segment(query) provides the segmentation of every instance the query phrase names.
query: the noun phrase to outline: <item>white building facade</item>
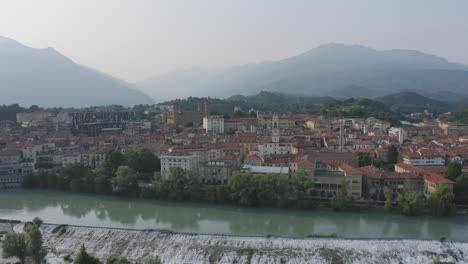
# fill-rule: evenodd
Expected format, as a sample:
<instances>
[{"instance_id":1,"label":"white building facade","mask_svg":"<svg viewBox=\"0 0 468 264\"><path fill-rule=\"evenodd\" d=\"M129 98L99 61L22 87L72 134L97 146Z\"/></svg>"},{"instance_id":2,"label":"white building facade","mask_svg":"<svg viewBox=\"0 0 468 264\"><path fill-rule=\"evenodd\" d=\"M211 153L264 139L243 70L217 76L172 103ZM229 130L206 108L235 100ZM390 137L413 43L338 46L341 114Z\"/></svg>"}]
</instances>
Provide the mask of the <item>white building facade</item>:
<instances>
[{"instance_id":1,"label":"white building facade","mask_svg":"<svg viewBox=\"0 0 468 264\"><path fill-rule=\"evenodd\" d=\"M203 118L203 127L207 133L209 132L220 133L220 134L224 133L224 116L220 115L211 115Z\"/></svg>"}]
</instances>

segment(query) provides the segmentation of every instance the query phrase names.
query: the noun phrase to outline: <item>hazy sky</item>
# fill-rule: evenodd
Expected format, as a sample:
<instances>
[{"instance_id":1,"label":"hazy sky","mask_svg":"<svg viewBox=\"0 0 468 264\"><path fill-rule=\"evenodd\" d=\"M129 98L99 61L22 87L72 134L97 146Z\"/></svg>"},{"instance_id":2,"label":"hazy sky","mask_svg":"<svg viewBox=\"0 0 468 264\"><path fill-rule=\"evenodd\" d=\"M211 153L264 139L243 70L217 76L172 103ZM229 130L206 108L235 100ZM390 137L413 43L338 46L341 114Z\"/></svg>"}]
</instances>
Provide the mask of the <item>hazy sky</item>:
<instances>
[{"instance_id":1,"label":"hazy sky","mask_svg":"<svg viewBox=\"0 0 468 264\"><path fill-rule=\"evenodd\" d=\"M396 48L415 49L445 57L454 62L468 64L468 1L464 0L335 0L313 1L309 0L114 0L0 0L0 35L12 38L34 48L53 47L76 62L99 70L131 82L137 81L176 69L201 65L206 66L235 65L268 60L275 60L298 54L322 44L333 42L367 45L379 49L389 49Z\"/></svg>"}]
</instances>

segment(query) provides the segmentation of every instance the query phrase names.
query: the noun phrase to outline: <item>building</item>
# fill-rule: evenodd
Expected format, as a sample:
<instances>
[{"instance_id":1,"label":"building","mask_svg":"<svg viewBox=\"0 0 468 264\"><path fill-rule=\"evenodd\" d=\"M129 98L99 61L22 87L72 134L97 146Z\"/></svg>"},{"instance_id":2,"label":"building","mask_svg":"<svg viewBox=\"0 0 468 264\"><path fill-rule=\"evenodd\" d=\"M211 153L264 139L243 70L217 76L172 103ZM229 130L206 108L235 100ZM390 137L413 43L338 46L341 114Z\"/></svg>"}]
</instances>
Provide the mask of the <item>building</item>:
<instances>
[{"instance_id":1,"label":"building","mask_svg":"<svg viewBox=\"0 0 468 264\"><path fill-rule=\"evenodd\" d=\"M5 149L0 151L0 188L15 188L19 187L23 181L23 175L21 169L21 152L17 150L11 150Z\"/></svg>"},{"instance_id":2,"label":"building","mask_svg":"<svg viewBox=\"0 0 468 264\"><path fill-rule=\"evenodd\" d=\"M424 180L424 184L423 193L426 198L429 198L431 194L435 191L438 185L443 183L446 184L450 192L453 192L454 182L444 177L442 174L432 171L432 168L427 168L417 167L404 163L395 164L395 172L408 172L416 174L422 176Z\"/></svg>"},{"instance_id":3,"label":"building","mask_svg":"<svg viewBox=\"0 0 468 264\"><path fill-rule=\"evenodd\" d=\"M216 133L220 133L220 134L224 133L224 116L222 115L208 115L210 116L205 116L203 119L203 127L207 133L213 132Z\"/></svg>"},{"instance_id":4,"label":"building","mask_svg":"<svg viewBox=\"0 0 468 264\"><path fill-rule=\"evenodd\" d=\"M177 126L185 126L192 125L196 127L199 127L203 125L203 117L210 115L211 107L209 100L204 102L198 102L198 106L197 110L193 111L184 111L180 110L178 105L173 105L172 111L168 112L164 112L162 115L162 123Z\"/></svg>"},{"instance_id":5,"label":"building","mask_svg":"<svg viewBox=\"0 0 468 264\"><path fill-rule=\"evenodd\" d=\"M49 120L53 115L51 112L43 111L36 111L34 112L20 112L16 114L16 119L17 123L21 124L25 126L26 126L33 123L39 123L48 122Z\"/></svg>"},{"instance_id":6,"label":"building","mask_svg":"<svg viewBox=\"0 0 468 264\"><path fill-rule=\"evenodd\" d=\"M161 174L163 178L168 179L170 175L170 168L181 168L185 171L189 171L197 168L198 164L195 155L185 152L171 152L165 155L161 155L160 159L161 163Z\"/></svg>"},{"instance_id":7,"label":"building","mask_svg":"<svg viewBox=\"0 0 468 264\"><path fill-rule=\"evenodd\" d=\"M208 162L201 163L199 167L199 176L201 181L206 184L212 185L227 184L228 181L232 174L233 166L231 162L227 161L206 161Z\"/></svg>"},{"instance_id":8,"label":"building","mask_svg":"<svg viewBox=\"0 0 468 264\"><path fill-rule=\"evenodd\" d=\"M20 171L19 170L21 162L21 152L17 150L13 149L3 149L5 150L0 150L0 175L15 174L19 173Z\"/></svg>"},{"instance_id":9,"label":"building","mask_svg":"<svg viewBox=\"0 0 468 264\"><path fill-rule=\"evenodd\" d=\"M405 183L408 180L413 187L418 189L423 190L424 182L424 177L419 174L411 172L387 172L382 169L371 166L366 166L359 168L363 175L364 194L367 198L371 198L375 200L384 200L384 188L387 187L391 189L395 197L397 193L404 191Z\"/></svg>"},{"instance_id":10,"label":"building","mask_svg":"<svg viewBox=\"0 0 468 264\"><path fill-rule=\"evenodd\" d=\"M445 153L437 151L438 150L432 149L420 149L417 151L403 154L403 162L409 165L416 166L445 166Z\"/></svg>"},{"instance_id":11,"label":"building","mask_svg":"<svg viewBox=\"0 0 468 264\"><path fill-rule=\"evenodd\" d=\"M314 183L314 187L312 193L313 196L320 197L326 197L330 198L337 194L339 191L343 182L348 182L348 198L359 199L362 195L362 173L359 169L351 167L349 164L328 160L330 161L316 162L312 179Z\"/></svg>"},{"instance_id":12,"label":"building","mask_svg":"<svg viewBox=\"0 0 468 264\"><path fill-rule=\"evenodd\" d=\"M292 144L285 139L280 137L279 116L275 113L272 120L272 135L271 139L268 138L259 144L258 147L260 156L263 156L275 154L291 154L291 146Z\"/></svg>"},{"instance_id":13,"label":"building","mask_svg":"<svg viewBox=\"0 0 468 264\"><path fill-rule=\"evenodd\" d=\"M76 133L83 134L90 136L96 136L104 132L121 132L126 128L127 122L136 119L136 113L126 108L118 107L100 107L98 108L94 108L84 109L80 111L67 113L70 117L72 130Z\"/></svg>"},{"instance_id":14,"label":"building","mask_svg":"<svg viewBox=\"0 0 468 264\"><path fill-rule=\"evenodd\" d=\"M448 122L444 123L439 123L440 127L445 135L467 135L468 133L468 125L463 124L459 123L453 123Z\"/></svg>"},{"instance_id":15,"label":"building","mask_svg":"<svg viewBox=\"0 0 468 264\"><path fill-rule=\"evenodd\" d=\"M20 174L0 174L0 189L13 188L19 188L24 180L24 175Z\"/></svg>"}]
</instances>

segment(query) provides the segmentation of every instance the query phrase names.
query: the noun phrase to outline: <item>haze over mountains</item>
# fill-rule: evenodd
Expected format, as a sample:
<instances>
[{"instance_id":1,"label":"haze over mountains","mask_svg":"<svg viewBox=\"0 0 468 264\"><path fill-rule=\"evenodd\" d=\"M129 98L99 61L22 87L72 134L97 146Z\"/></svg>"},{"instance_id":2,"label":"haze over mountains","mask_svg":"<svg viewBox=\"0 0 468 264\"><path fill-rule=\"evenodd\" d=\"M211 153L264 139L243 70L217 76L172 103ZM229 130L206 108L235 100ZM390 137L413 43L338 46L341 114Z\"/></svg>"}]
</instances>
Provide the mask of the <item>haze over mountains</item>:
<instances>
[{"instance_id":1,"label":"haze over mountains","mask_svg":"<svg viewBox=\"0 0 468 264\"><path fill-rule=\"evenodd\" d=\"M450 101L468 96L468 66L449 62L442 58L412 50L396 50L380 51L359 45L327 44L290 58L274 61L223 68L194 68L177 71L135 84L130 84L108 75L77 64L52 48L36 49L28 47L8 38L0 37L0 104L10 104L17 103L24 106L29 105L75 107L116 104L128 106L136 104L149 104L177 98L185 98L191 96L207 96L225 98L235 95L254 95L262 91L287 93L292 95L329 96L336 98L362 97L375 98L402 91L416 92L427 97Z\"/></svg>"},{"instance_id":2,"label":"haze over mountains","mask_svg":"<svg viewBox=\"0 0 468 264\"><path fill-rule=\"evenodd\" d=\"M107 75L77 64L52 48L36 49L25 46L13 40L0 36L0 104L10 104L17 103L24 106L35 105L51 107L49 106L76 107L117 104L129 106L136 104L148 104L153 103L152 99L138 90L134 86Z\"/></svg>"},{"instance_id":3,"label":"haze over mountains","mask_svg":"<svg viewBox=\"0 0 468 264\"><path fill-rule=\"evenodd\" d=\"M252 95L262 91L280 92L301 95L332 96L340 98L353 97L367 97L372 98L400 91L414 91L430 97L436 97L445 96L447 101L462 96L468 96L468 66L449 62L446 59L412 50L397 50L379 51L365 46L337 44L333 43L324 45L293 57L277 61L243 65L230 68L212 70L208 69L198 69L178 71L147 80L137 84L143 91L152 96L164 99L192 96L215 96L224 98L235 94ZM184 87L184 95L177 91L177 87Z\"/></svg>"}]
</instances>

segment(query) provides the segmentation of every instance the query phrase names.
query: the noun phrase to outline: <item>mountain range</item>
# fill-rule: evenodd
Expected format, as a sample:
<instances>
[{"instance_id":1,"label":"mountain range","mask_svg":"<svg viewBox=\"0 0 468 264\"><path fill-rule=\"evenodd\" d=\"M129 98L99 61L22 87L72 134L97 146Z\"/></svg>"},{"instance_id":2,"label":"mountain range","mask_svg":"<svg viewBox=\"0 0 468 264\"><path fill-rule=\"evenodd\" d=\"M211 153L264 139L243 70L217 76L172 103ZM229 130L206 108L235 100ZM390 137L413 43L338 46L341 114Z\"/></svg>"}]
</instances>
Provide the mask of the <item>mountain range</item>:
<instances>
[{"instance_id":1,"label":"mountain range","mask_svg":"<svg viewBox=\"0 0 468 264\"><path fill-rule=\"evenodd\" d=\"M150 104L154 101L134 86L116 78L89 68L79 65L52 48L36 49L28 47L8 38L0 37L0 104L11 104L15 103L25 106L33 105L46 106L78 107L116 104L128 106L136 104Z\"/></svg>"},{"instance_id":2,"label":"mountain range","mask_svg":"<svg viewBox=\"0 0 468 264\"><path fill-rule=\"evenodd\" d=\"M338 44L334 43L323 45L298 55L280 60L222 68L194 68L177 71L134 84L130 84L111 76L78 64L52 48L38 49L30 48L11 39L0 37L0 104L11 104L15 103L25 106L34 104L47 107L53 106L76 107L117 104L127 106L138 104L150 104L176 98L185 98L191 96L207 96L225 98L235 95L247 96L257 94L263 91L288 94L298 96L331 97L339 99L348 98L376 98L399 92L413 92L439 100L451 101L468 96L468 66L449 62L445 59L413 50L395 50L379 51L365 46Z\"/></svg>"},{"instance_id":3,"label":"mountain range","mask_svg":"<svg viewBox=\"0 0 468 264\"><path fill-rule=\"evenodd\" d=\"M450 100L468 95L468 66L449 62L446 59L412 50L391 50L379 51L375 49L363 46L331 43L316 48L296 56L280 60L219 69L209 69L197 68L178 71L146 80L137 84L143 91L152 96L159 96L163 99L172 99L177 97L198 96L213 96L225 98L234 94L247 95L257 94L261 91L280 92L299 95L332 96L337 98L360 97L373 98L401 91L412 91L436 98L445 97Z\"/></svg>"}]
</instances>

